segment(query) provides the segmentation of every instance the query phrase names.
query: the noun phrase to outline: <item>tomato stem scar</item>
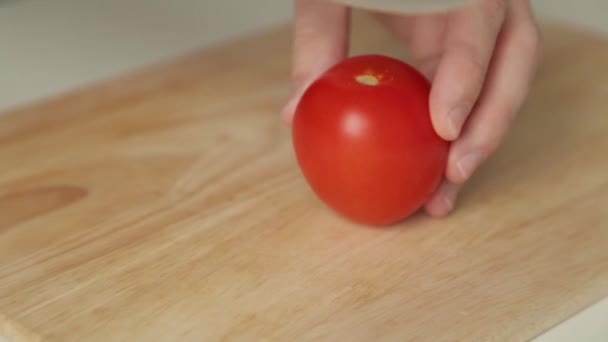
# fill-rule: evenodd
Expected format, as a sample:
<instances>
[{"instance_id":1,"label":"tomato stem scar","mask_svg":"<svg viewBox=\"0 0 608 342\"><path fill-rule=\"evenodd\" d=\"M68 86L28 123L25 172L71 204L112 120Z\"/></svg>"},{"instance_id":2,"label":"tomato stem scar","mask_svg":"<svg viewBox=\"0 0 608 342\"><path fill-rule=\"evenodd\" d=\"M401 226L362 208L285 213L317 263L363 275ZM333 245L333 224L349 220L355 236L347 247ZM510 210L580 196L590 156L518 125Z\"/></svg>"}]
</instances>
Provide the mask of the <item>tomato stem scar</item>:
<instances>
[{"instance_id":1,"label":"tomato stem scar","mask_svg":"<svg viewBox=\"0 0 608 342\"><path fill-rule=\"evenodd\" d=\"M358 75L356 78L357 82L358 82L365 85L371 86L375 86L379 84L379 80L376 76L368 74L364 74L362 75Z\"/></svg>"}]
</instances>

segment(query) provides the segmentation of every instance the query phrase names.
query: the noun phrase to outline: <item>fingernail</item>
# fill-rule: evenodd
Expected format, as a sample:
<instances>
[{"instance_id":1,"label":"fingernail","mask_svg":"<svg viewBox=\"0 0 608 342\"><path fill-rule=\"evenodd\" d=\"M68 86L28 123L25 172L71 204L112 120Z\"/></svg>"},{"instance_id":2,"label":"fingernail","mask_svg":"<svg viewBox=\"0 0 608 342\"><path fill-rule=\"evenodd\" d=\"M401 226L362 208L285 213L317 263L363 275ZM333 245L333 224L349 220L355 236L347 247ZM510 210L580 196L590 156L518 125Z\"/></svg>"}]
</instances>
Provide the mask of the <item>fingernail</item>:
<instances>
[{"instance_id":1,"label":"fingernail","mask_svg":"<svg viewBox=\"0 0 608 342\"><path fill-rule=\"evenodd\" d=\"M460 187L456 185L450 184L449 184L444 187L444 195L443 200L442 200L448 212L452 211L454 209L456 198L459 192Z\"/></svg>"},{"instance_id":2,"label":"fingernail","mask_svg":"<svg viewBox=\"0 0 608 342\"><path fill-rule=\"evenodd\" d=\"M427 205L427 212L435 217L444 217L454 210L456 199L460 188L457 184L445 183L440 186L440 188Z\"/></svg>"},{"instance_id":3,"label":"fingernail","mask_svg":"<svg viewBox=\"0 0 608 342\"><path fill-rule=\"evenodd\" d=\"M454 206L454 198L451 198L454 196L449 195L445 195L441 200L444 207L443 211L444 210L446 214L450 213L453 210Z\"/></svg>"},{"instance_id":4,"label":"fingernail","mask_svg":"<svg viewBox=\"0 0 608 342\"><path fill-rule=\"evenodd\" d=\"M470 111L467 107L463 106L458 106L450 111L447 116L450 131L450 135L449 140L454 140L459 136L465 121Z\"/></svg>"},{"instance_id":5,"label":"fingernail","mask_svg":"<svg viewBox=\"0 0 608 342\"><path fill-rule=\"evenodd\" d=\"M472 174L478 166L481 160L481 154L478 152L471 152L460 159L457 164L457 167L462 177L463 181L467 180Z\"/></svg>"}]
</instances>

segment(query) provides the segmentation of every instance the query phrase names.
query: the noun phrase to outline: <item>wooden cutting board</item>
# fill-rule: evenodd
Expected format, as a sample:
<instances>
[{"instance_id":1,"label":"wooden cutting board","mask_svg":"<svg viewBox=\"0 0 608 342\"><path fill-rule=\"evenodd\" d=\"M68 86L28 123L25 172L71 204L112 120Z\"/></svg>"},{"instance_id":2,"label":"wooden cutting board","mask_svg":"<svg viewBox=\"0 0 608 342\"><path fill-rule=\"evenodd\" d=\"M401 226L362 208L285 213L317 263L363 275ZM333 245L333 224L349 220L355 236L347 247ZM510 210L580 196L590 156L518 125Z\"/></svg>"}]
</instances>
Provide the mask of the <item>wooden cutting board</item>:
<instances>
[{"instance_id":1,"label":"wooden cutting board","mask_svg":"<svg viewBox=\"0 0 608 342\"><path fill-rule=\"evenodd\" d=\"M310 191L295 163L289 133L278 114L288 94L290 31L284 28L231 43L8 113L0 118L0 333L19 341L377 341L526 341L608 295L608 39L550 24L546 28L546 58L526 106L501 150L483 167L463 193L456 211L444 221L420 214L389 230L352 225L325 208ZM374 52L404 57L403 49L369 21L357 21L353 53Z\"/></svg>"}]
</instances>

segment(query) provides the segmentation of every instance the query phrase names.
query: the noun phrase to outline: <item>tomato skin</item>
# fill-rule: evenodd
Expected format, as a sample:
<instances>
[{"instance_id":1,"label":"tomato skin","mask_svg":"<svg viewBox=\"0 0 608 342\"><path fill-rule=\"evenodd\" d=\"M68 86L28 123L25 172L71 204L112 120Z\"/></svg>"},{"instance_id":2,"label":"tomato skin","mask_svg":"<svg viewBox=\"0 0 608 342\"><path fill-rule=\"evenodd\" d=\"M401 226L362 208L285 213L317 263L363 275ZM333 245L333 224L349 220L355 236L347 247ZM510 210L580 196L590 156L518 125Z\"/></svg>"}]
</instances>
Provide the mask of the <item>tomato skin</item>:
<instances>
[{"instance_id":1,"label":"tomato skin","mask_svg":"<svg viewBox=\"0 0 608 342\"><path fill-rule=\"evenodd\" d=\"M441 181L445 171L449 147L449 143L437 135L432 125L429 109L430 84L424 76L406 63L390 57L378 55L365 55L349 58L329 69L314 82L303 95L296 109L292 125L292 136L295 153L302 172L308 183L319 198L338 213L356 222L371 225L390 225L406 218L421 208L430 197Z\"/></svg>"}]
</instances>

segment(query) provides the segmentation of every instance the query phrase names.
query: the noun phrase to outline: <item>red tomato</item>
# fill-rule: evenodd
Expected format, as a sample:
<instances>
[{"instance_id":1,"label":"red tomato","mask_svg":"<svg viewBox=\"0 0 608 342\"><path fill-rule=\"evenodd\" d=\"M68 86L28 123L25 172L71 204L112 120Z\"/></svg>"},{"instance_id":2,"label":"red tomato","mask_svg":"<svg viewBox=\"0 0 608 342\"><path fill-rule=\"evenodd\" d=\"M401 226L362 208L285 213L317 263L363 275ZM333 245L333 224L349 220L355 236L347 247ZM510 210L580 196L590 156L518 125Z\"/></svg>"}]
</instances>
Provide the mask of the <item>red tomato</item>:
<instances>
[{"instance_id":1,"label":"red tomato","mask_svg":"<svg viewBox=\"0 0 608 342\"><path fill-rule=\"evenodd\" d=\"M334 66L318 78L306 91L297 107L292 126L294 148L298 162L304 176L315 193L330 207L342 215L356 222L372 225L389 225L405 219L423 206L442 180L446 166L449 143L437 135L433 128L429 111L430 84L425 77L408 64L393 58L379 55L364 55L350 58Z\"/></svg>"}]
</instances>

